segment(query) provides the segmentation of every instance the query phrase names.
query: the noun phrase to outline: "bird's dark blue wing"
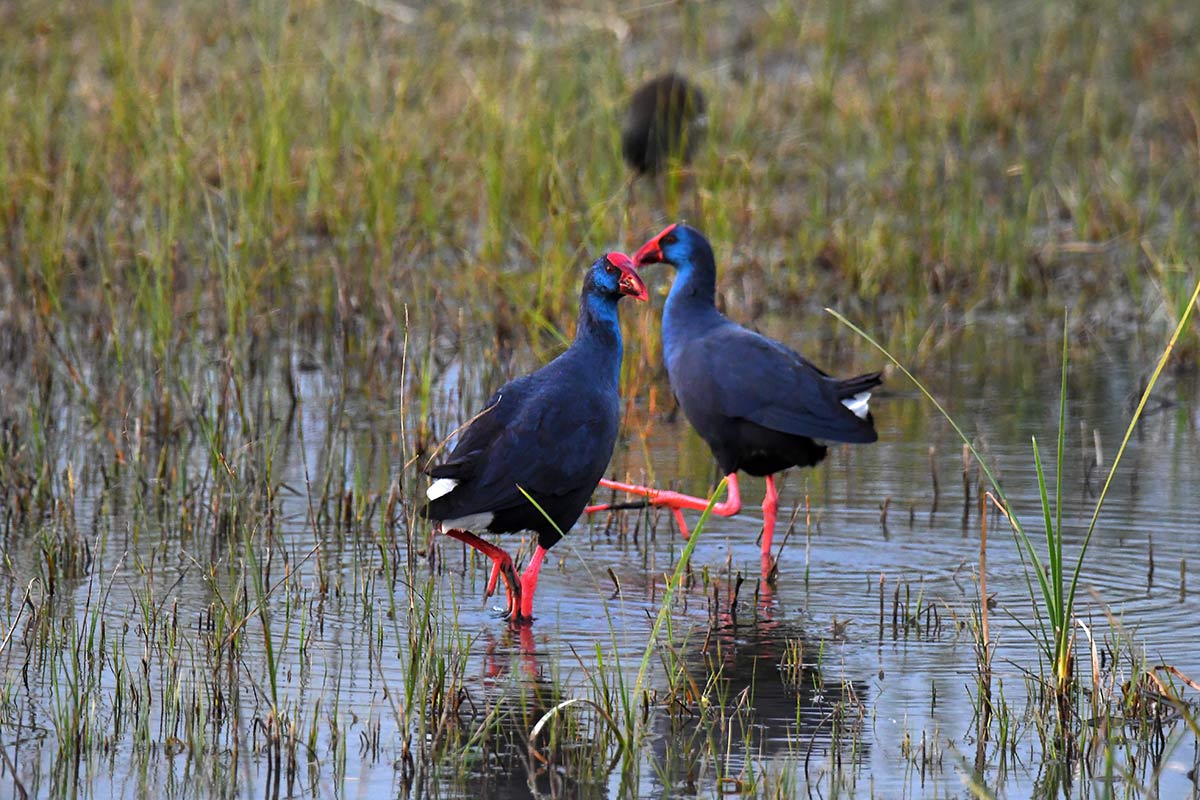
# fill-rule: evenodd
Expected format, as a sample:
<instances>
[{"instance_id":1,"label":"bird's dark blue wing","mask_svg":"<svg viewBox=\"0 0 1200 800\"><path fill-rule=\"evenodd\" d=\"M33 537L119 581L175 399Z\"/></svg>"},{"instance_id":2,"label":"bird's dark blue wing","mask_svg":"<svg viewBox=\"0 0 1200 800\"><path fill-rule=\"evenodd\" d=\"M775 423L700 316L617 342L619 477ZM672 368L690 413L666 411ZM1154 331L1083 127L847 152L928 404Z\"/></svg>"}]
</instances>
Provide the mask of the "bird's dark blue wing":
<instances>
[{"instance_id":1,"label":"bird's dark blue wing","mask_svg":"<svg viewBox=\"0 0 1200 800\"><path fill-rule=\"evenodd\" d=\"M745 419L767 428L799 436L843 442L872 442L877 438L872 425L857 416L840 401L855 394L842 391L843 382L830 377L793 351L779 343L730 322L714 329L685 346L671 367L672 383L685 409L690 405L688 398L730 419Z\"/></svg>"},{"instance_id":2,"label":"bird's dark blue wing","mask_svg":"<svg viewBox=\"0 0 1200 800\"><path fill-rule=\"evenodd\" d=\"M434 478L451 478L459 480L469 479L477 470L481 457L503 434L521 408L523 399L529 388L529 376L522 376L504 385L489 398L484 407L461 431L457 442L444 462L427 469L427 474Z\"/></svg>"},{"instance_id":3,"label":"bird's dark blue wing","mask_svg":"<svg viewBox=\"0 0 1200 800\"><path fill-rule=\"evenodd\" d=\"M600 397L584 394L566 400L534 395L513 419L508 427L481 456L479 469L469 487L472 504L489 509L507 508L527 502L521 488L532 495L556 496L570 493L596 484L610 460L617 433L617 408Z\"/></svg>"},{"instance_id":4,"label":"bird's dark blue wing","mask_svg":"<svg viewBox=\"0 0 1200 800\"><path fill-rule=\"evenodd\" d=\"M521 378L497 392L489 403L490 410L480 415L464 433L446 462L428 471L432 477L457 479L461 484L452 492L439 499L439 513L453 516L518 507L529 502L521 489L533 496L554 497L594 487L608 465L616 439L619 416L618 398L587 386L556 369Z\"/></svg>"}]
</instances>

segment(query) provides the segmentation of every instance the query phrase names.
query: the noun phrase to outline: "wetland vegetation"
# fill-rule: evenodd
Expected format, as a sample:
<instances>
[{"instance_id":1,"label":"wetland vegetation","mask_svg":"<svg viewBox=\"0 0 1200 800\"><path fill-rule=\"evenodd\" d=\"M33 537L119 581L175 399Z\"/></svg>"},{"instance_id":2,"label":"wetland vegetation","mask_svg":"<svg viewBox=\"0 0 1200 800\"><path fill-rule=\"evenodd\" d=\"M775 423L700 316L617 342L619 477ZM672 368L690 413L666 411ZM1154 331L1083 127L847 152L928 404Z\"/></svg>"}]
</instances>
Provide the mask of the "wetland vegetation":
<instances>
[{"instance_id":1,"label":"wetland vegetation","mask_svg":"<svg viewBox=\"0 0 1200 800\"><path fill-rule=\"evenodd\" d=\"M1200 782L1196 486L1200 486L1200 332L1190 321L1200 265L1200 6L1183 2L603 4L533 10L509 3L221 2L51 0L0 6L0 792L16 797L486 796L1197 796ZM974 452L897 367L875 409L881 439L782 484L779 576L758 581L755 514L707 521L685 547L666 515L637 510L582 520L546 562L535 625L512 629L479 604L489 567L411 516L427 484L419 469L498 384L558 354L569 339L583 269L604 250L629 249L679 217L704 230L717 248L719 301L732 317L782 339L839 375L879 368L886 357L823 309L834 308L909 370L958 424ZM610 473L706 493L716 484L709 451L673 414L659 347L659 308L624 311L623 432ZM669 69L689 75L707 96L708 132L689 169L631 183L619 151L623 104L641 79ZM647 268L652 292L670 279Z\"/></svg>"}]
</instances>

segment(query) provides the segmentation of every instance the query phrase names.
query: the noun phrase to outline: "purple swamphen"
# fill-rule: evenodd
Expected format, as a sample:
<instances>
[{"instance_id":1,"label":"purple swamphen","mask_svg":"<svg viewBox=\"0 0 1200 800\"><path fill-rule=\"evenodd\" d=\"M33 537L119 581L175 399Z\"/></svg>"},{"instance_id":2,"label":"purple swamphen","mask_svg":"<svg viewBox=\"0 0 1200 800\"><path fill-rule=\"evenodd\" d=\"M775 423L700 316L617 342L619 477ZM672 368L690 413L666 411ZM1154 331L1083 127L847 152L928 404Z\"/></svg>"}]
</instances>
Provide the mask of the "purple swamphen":
<instances>
[{"instance_id":1,"label":"purple swamphen","mask_svg":"<svg viewBox=\"0 0 1200 800\"><path fill-rule=\"evenodd\" d=\"M662 326L663 348L670 385L688 420L711 449L727 479L728 499L714 506L714 513L727 517L741 509L737 470L766 478L762 547L763 569L769 571L778 500L773 475L794 466L813 466L824 458L828 448L821 442L870 443L878 439L868 405L871 390L882 383L879 371L843 380L831 377L786 346L732 322L715 307L716 263L711 245L701 233L683 224L674 224L643 245L634 256L635 266L667 262L678 272L665 304ZM602 486L645 496L655 505L671 507L682 532L688 535L681 509L704 510L708 501L678 493L604 480Z\"/></svg>"},{"instance_id":2,"label":"purple swamphen","mask_svg":"<svg viewBox=\"0 0 1200 800\"><path fill-rule=\"evenodd\" d=\"M490 596L502 576L507 590L506 617L516 622L530 622L538 575L545 554L578 519L610 460L617 436L620 415L618 381L623 349L616 303L625 294L646 301L647 289L628 256L614 251L597 260L585 276L574 342L563 354L533 373L513 380L501 387L466 427L446 461L427 470L434 480L427 490L428 503L421 511L446 534L481 552L494 562L486 593ZM470 532L484 529L495 534L528 530L538 533L538 545L524 573L518 578L511 558L504 550Z\"/></svg>"},{"instance_id":3,"label":"purple swamphen","mask_svg":"<svg viewBox=\"0 0 1200 800\"><path fill-rule=\"evenodd\" d=\"M641 85L631 97L622 134L622 153L627 164L638 174L656 175L673 158L687 163L704 134L706 102L703 92L678 74L668 73L654 78Z\"/></svg>"}]
</instances>

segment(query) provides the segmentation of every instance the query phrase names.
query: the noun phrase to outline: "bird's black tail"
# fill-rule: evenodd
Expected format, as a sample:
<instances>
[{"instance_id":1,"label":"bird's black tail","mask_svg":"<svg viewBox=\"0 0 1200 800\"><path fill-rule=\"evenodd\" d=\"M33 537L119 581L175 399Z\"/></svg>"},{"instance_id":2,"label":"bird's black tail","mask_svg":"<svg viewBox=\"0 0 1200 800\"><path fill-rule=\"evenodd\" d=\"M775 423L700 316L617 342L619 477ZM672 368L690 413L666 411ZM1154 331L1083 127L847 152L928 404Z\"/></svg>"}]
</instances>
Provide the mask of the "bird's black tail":
<instances>
[{"instance_id":1,"label":"bird's black tail","mask_svg":"<svg viewBox=\"0 0 1200 800\"><path fill-rule=\"evenodd\" d=\"M855 395L882 385L882 372L877 371L872 373L863 374L855 377L837 381L837 399L851 398Z\"/></svg>"}]
</instances>

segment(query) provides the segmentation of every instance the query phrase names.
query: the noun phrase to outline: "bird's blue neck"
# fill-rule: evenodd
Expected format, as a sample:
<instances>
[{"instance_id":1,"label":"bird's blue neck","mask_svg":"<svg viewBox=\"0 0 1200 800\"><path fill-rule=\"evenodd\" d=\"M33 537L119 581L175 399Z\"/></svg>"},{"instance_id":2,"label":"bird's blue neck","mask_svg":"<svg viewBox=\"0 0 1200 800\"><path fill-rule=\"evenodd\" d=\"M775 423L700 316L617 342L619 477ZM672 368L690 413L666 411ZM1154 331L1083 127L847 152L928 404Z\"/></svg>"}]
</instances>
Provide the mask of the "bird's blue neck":
<instances>
[{"instance_id":1,"label":"bird's blue neck","mask_svg":"<svg viewBox=\"0 0 1200 800\"><path fill-rule=\"evenodd\" d=\"M675 346L718 323L723 319L715 306L716 265L711 249L705 248L673 262L677 272L664 308L663 327L663 338L668 360Z\"/></svg>"},{"instance_id":2,"label":"bird's blue neck","mask_svg":"<svg viewBox=\"0 0 1200 800\"><path fill-rule=\"evenodd\" d=\"M611 377L614 384L618 381L622 355L622 343L617 310L617 297L592 293L586 293L583 298L572 350L579 350L584 354L590 367L598 376Z\"/></svg>"}]
</instances>

